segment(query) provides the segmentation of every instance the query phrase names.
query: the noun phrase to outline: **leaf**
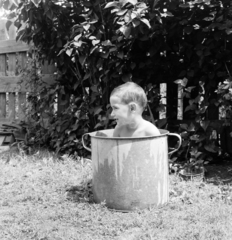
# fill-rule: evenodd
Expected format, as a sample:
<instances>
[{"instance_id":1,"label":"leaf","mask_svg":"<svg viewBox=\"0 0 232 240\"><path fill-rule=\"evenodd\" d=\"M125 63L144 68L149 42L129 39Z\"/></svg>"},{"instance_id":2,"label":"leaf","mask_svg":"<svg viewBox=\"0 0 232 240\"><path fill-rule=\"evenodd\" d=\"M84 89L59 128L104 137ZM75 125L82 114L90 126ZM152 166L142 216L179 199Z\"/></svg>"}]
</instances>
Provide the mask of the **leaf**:
<instances>
[{"instance_id":1,"label":"leaf","mask_svg":"<svg viewBox=\"0 0 232 240\"><path fill-rule=\"evenodd\" d=\"M113 46L115 47L111 47L109 50L109 52L113 52L117 51L117 47Z\"/></svg>"},{"instance_id":2,"label":"leaf","mask_svg":"<svg viewBox=\"0 0 232 240\"><path fill-rule=\"evenodd\" d=\"M66 52L67 55L69 56L73 55L72 54L73 49L67 49Z\"/></svg>"},{"instance_id":3,"label":"leaf","mask_svg":"<svg viewBox=\"0 0 232 240\"><path fill-rule=\"evenodd\" d=\"M132 21L133 27L138 27L136 26L140 25L140 21L137 19L133 19Z\"/></svg>"},{"instance_id":4,"label":"leaf","mask_svg":"<svg viewBox=\"0 0 232 240\"><path fill-rule=\"evenodd\" d=\"M79 40L82 35L83 34L77 34L79 35L75 36L74 40L76 41L80 41Z\"/></svg>"},{"instance_id":5,"label":"leaf","mask_svg":"<svg viewBox=\"0 0 232 240\"><path fill-rule=\"evenodd\" d=\"M187 3L185 4L180 4L179 7L184 8L189 8L191 6Z\"/></svg>"},{"instance_id":6,"label":"leaf","mask_svg":"<svg viewBox=\"0 0 232 240\"><path fill-rule=\"evenodd\" d=\"M31 3L32 1L37 8L38 8L39 4L40 4L41 0L31 0Z\"/></svg>"},{"instance_id":7,"label":"leaf","mask_svg":"<svg viewBox=\"0 0 232 240\"><path fill-rule=\"evenodd\" d=\"M195 125L192 123L188 126L188 131L192 132L196 131Z\"/></svg>"},{"instance_id":8,"label":"leaf","mask_svg":"<svg viewBox=\"0 0 232 240\"><path fill-rule=\"evenodd\" d=\"M99 127L102 127L102 123L97 123L94 128L95 129Z\"/></svg>"},{"instance_id":9,"label":"leaf","mask_svg":"<svg viewBox=\"0 0 232 240\"><path fill-rule=\"evenodd\" d=\"M91 85L91 90L96 93L98 93L98 89L97 85L93 85L92 87Z\"/></svg>"},{"instance_id":10,"label":"leaf","mask_svg":"<svg viewBox=\"0 0 232 240\"><path fill-rule=\"evenodd\" d=\"M111 7L118 6L118 2L113 1L115 2L110 2L106 4L105 8L110 8Z\"/></svg>"},{"instance_id":11,"label":"leaf","mask_svg":"<svg viewBox=\"0 0 232 240\"><path fill-rule=\"evenodd\" d=\"M102 42L102 45L105 46L114 46L111 42L110 40L106 40Z\"/></svg>"},{"instance_id":12,"label":"leaf","mask_svg":"<svg viewBox=\"0 0 232 240\"><path fill-rule=\"evenodd\" d=\"M189 101L189 105L191 105L195 103L195 100L194 99L190 99Z\"/></svg>"},{"instance_id":13,"label":"leaf","mask_svg":"<svg viewBox=\"0 0 232 240\"><path fill-rule=\"evenodd\" d=\"M95 115L99 114L102 110L102 108L103 107L99 106L95 108L94 109L94 115Z\"/></svg>"},{"instance_id":14,"label":"leaf","mask_svg":"<svg viewBox=\"0 0 232 240\"><path fill-rule=\"evenodd\" d=\"M87 24L83 25L83 27L87 32L90 27L90 24Z\"/></svg>"},{"instance_id":15,"label":"leaf","mask_svg":"<svg viewBox=\"0 0 232 240\"><path fill-rule=\"evenodd\" d=\"M219 16L216 20L216 22L221 22L223 19L223 15Z\"/></svg>"},{"instance_id":16,"label":"leaf","mask_svg":"<svg viewBox=\"0 0 232 240\"><path fill-rule=\"evenodd\" d=\"M131 61L130 67L132 70L136 67L136 63L132 62Z\"/></svg>"},{"instance_id":17,"label":"leaf","mask_svg":"<svg viewBox=\"0 0 232 240\"><path fill-rule=\"evenodd\" d=\"M128 11L124 17L124 19L125 23L129 23L131 20L131 11Z\"/></svg>"},{"instance_id":18,"label":"leaf","mask_svg":"<svg viewBox=\"0 0 232 240\"><path fill-rule=\"evenodd\" d=\"M130 82L132 77L132 74L125 74L122 76L122 80L125 82Z\"/></svg>"},{"instance_id":19,"label":"leaf","mask_svg":"<svg viewBox=\"0 0 232 240\"><path fill-rule=\"evenodd\" d=\"M226 29L227 36L228 35L232 33L232 29Z\"/></svg>"},{"instance_id":20,"label":"leaf","mask_svg":"<svg viewBox=\"0 0 232 240\"><path fill-rule=\"evenodd\" d=\"M73 45L78 48L82 46L83 42L83 41L80 40L80 41L73 42Z\"/></svg>"},{"instance_id":21,"label":"leaf","mask_svg":"<svg viewBox=\"0 0 232 240\"><path fill-rule=\"evenodd\" d=\"M204 148L208 151L214 153L218 152L217 151L216 146L212 144L207 144L209 145L205 145Z\"/></svg>"},{"instance_id":22,"label":"leaf","mask_svg":"<svg viewBox=\"0 0 232 240\"><path fill-rule=\"evenodd\" d=\"M214 20L214 17L207 17L202 20L208 21L210 21Z\"/></svg>"},{"instance_id":23,"label":"leaf","mask_svg":"<svg viewBox=\"0 0 232 240\"><path fill-rule=\"evenodd\" d=\"M87 72L84 77L82 81L84 81L89 78L91 74L88 72Z\"/></svg>"},{"instance_id":24,"label":"leaf","mask_svg":"<svg viewBox=\"0 0 232 240\"><path fill-rule=\"evenodd\" d=\"M7 30L9 31L10 26L12 25L12 21L7 21L5 25Z\"/></svg>"},{"instance_id":25,"label":"leaf","mask_svg":"<svg viewBox=\"0 0 232 240\"><path fill-rule=\"evenodd\" d=\"M111 13L118 12L120 10L117 8L114 9L113 10L112 8ZM115 21L117 19L116 17Z\"/></svg>"},{"instance_id":26,"label":"leaf","mask_svg":"<svg viewBox=\"0 0 232 240\"><path fill-rule=\"evenodd\" d=\"M88 56L83 55L81 56L79 56L79 61L82 66L83 66L87 57Z\"/></svg>"},{"instance_id":27,"label":"leaf","mask_svg":"<svg viewBox=\"0 0 232 240\"><path fill-rule=\"evenodd\" d=\"M147 7L147 5L143 2L139 2L136 7L139 8L141 8L146 9Z\"/></svg>"},{"instance_id":28,"label":"leaf","mask_svg":"<svg viewBox=\"0 0 232 240\"><path fill-rule=\"evenodd\" d=\"M200 159L201 160L197 160L195 163L195 165L202 165L204 162L204 160ZM200 152L200 154L201 154L201 153Z\"/></svg>"},{"instance_id":29,"label":"leaf","mask_svg":"<svg viewBox=\"0 0 232 240\"><path fill-rule=\"evenodd\" d=\"M121 16L125 14L128 10L126 9L124 10L119 11L115 14L118 16Z\"/></svg>"},{"instance_id":30,"label":"leaf","mask_svg":"<svg viewBox=\"0 0 232 240\"><path fill-rule=\"evenodd\" d=\"M90 56L98 47L99 46L96 46L92 47L90 51Z\"/></svg>"},{"instance_id":31,"label":"leaf","mask_svg":"<svg viewBox=\"0 0 232 240\"><path fill-rule=\"evenodd\" d=\"M188 130L188 125L186 124L180 124L180 128L186 130Z\"/></svg>"},{"instance_id":32,"label":"leaf","mask_svg":"<svg viewBox=\"0 0 232 240\"><path fill-rule=\"evenodd\" d=\"M107 59L109 55L109 51L107 51L105 52L100 54L102 58Z\"/></svg>"},{"instance_id":33,"label":"leaf","mask_svg":"<svg viewBox=\"0 0 232 240\"><path fill-rule=\"evenodd\" d=\"M117 55L118 58L123 59L124 55L124 53L123 52L119 52Z\"/></svg>"},{"instance_id":34,"label":"leaf","mask_svg":"<svg viewBox=\"0 0 232 240\"><path fill-rule=\"evenodd\" d=\"M150 24L148 20L144 18L141 18L140 21L141 21L149 27L147 28L151 28Z\"/></svg>"},{"instance_id":35,"label":"leaf","mask_svg":"<svg viewBox=\"0 0 232 240\"><path fill-rule=\"evenodd\" d=\"M191 135L190 139L197 142L200 142L206 139L206 137L202 135L203 136L200 136L196 134L192 136Z\"/></svg>"},{"instance_id":36,"label":"leaf","mask_svg":"<svg viewBox=\"0 0 232 240\"><path fill-rule=\"evenodd\" d=\"M187 106L184 111L186 112L190 110L194 110L198 107L194 104Z\"/></svg>"},{"instance_id":37,"label":"leaf","mask_svg":"<svg viewBox=\"0 0 232 240\"><path fill-rule=\"evenodd\" d=\"M187 85L188 81L188 79L186 78L182 78L184 79L178 79L174 81L174 83L179 84L184 87Z\"/></svg>"},{"instance_id":38,"label":"leaf","mask_svg":"<svg viewBox=\"0 0 232 240\"><path fill-rule=\"evenodd\" d=\"M210 123L210 121L201 121L200 124L201 126L204 130L205 132L208 127Z\"/></svg>"},{"instance_id":39,"label":"leaf","mask_svg":"<svg viewBox=\"0 0 232 240\"><path fill-rule=\"evenodd\" d=\"M195 88L197 87L193 86L191 87L189 87L185 89L186 91L191 93L191 91Z\"/></svg>"},{"instance_id":40,"label":"leaf","mask_svg":"<svg viewBox=\"0 0 232 240\"><path fill-rule=\"evenodd\" d=\"M121 29L119 29L123 34L126 38L128 38L131 32L131 27L129 26L125 26L125 25L119 28Z\"/></svg>"},{"instance_id":41,"label":"leaf","mask_svg":"<svg viewBox=\"0 0 232 240\"><path fill-rule=\"evenodd\" d=\"M169 18L170 17L174 16L172 13L167 11L166 14Z\"/></svg>"},{"instance_id":42,"label":"leaf","mask_svg":"<svg viewBox=\"0 0 232 240\"><path fill-rule=\"evenodd\" d=\"M100 44L100 40L92 40L92 45L94 46L98 44L99 42Z\"/></svg>"},{"instance_id":43,"label":"leaf","mask_svg":"<svg viewBox=\"0 0 232 240\"><path fill-rule=\"evenodd\" d=\"M119 0L119 1L122 5L122 7L126 5L127 3L131 3L133 6L137 4L139 2L136 0Z\"/></svg>"},{"instance_id":44,"label":"leaf","mask_svg":"<svg viewBox=\"0 0 232 240\"><path fill-rule=\"evenodd\" d=\"M7 19L9 20L12 19L13 20L16 16L17 18L17 14L15 12L11 12L11 13L7 15Z\"/></svg>"},{"instance_id":45,"label":"leaf","mask_svg":"<svg viewBox=\"0 0 232 240\"><path fill-rule=\"evenodd\" d=\"M162 128L166 125L167 121L167 118L162 119L157 120L157 122L156 123L158 128Z\"/></svg>"},{"instance_id":46,"label":"leaf","mask_svg":"<svg viewBox=\"0 0 232 240\"><path fill-rule=\"evenodd\" d=\"M79 82L76 82L74 85L74 92L76 90L79 85Z\"/></svg>"}]
</instances>

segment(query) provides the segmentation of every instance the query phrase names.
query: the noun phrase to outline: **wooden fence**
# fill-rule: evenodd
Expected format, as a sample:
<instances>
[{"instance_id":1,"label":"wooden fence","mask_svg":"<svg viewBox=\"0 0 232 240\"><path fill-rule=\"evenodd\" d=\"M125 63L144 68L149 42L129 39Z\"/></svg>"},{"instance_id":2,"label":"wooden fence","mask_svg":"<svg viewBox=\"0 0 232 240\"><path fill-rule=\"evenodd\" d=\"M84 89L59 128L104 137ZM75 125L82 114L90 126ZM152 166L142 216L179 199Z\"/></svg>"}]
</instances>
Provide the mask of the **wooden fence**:
<instances>
[{"instance_id":1,"label":"wooden fence","mask_svg":"<svg viewBox=\"0 0 232 240\"><path fill-rule=\"evenodd\" d=\"M26 97L26 93L28 90L24 85L19 83L22 81L20 76L20 72L26 65L28 61L27 52L30 46L22 42L14 40L16 35L14 27L12 26L9 31L6 31L5 26L5 22L2 20L0 20L0 124L5 123L16 121L24 120L25 116ZM54 82L54 74L55 69L53 65L44 64L42 67L42 80L47 83Z\"/></svg>"}]
</instances>

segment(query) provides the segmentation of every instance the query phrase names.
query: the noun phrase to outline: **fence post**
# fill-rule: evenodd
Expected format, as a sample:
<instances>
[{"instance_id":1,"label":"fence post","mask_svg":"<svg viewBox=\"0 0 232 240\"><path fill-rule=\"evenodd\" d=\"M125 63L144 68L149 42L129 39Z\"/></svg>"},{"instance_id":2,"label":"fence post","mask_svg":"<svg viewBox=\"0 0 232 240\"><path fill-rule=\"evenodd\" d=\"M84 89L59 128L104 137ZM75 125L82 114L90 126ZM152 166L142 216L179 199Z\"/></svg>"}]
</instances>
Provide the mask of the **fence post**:
<instances>
[{"instance_id":1,"label":"fence post","mask_svg":"<svg viewBox=\"0 0 232 240\"><path fill-rule=\"evenodd\" d=\"M178 88L177 90L178 85L171 81L168 81L167 84L167 99L166 116L168 120L177 120L177 115L178 97Z\"/></svg>"}]
</instances>

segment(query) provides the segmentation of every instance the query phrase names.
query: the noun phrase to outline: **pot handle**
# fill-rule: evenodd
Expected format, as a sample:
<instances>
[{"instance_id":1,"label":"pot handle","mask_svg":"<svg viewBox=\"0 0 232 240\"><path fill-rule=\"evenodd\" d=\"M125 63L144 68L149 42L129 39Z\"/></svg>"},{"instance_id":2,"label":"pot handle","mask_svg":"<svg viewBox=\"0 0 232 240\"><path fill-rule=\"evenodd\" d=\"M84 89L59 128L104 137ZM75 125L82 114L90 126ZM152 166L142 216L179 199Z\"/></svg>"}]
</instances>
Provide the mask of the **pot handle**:
<instances>
[{"instance_id":1,"label":"pot handle","mask_svg":"<svg viewBox=\"0 0 232 240\"><path fill-rule=\"evenodd\" d=\"M85 149L91 152L91 149L85 145L84 138L87 134L88 136L88 133L87 133L83 135L82 136L82 144Z\"/></svg>"},{"instance_id":2,"label":"pot handle","mask_svg":"<svg viewBox=\"0 0 232 240\"><path fill-rule=\"evenodd\" d=\"M180 148L182 143L182 139L180 135L175 133L168 133L169 136L176 136L179 140L179 144L177 148L173 150L168 153L169 155L174 153L175 152Z\"/></svg>"}]
</instances>

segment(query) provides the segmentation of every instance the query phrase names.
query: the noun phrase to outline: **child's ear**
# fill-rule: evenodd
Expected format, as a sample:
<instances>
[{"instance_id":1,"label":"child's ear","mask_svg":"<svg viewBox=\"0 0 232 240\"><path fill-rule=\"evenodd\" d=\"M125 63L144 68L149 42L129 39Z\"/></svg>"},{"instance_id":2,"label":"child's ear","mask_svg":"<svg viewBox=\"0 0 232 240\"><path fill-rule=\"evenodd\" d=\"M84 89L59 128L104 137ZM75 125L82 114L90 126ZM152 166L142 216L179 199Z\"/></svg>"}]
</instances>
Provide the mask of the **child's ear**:
<instances>
[{"instance_id":1,"label":"child's ear","mask_svg":"<svg viewBox=\"0 0 232 240\"><path fill-rule=\"evenodd\" d=\"M137 105L136 104L132 102L131 104L130 102L130 110L131 112L136 111L137 107Z\"/></svg>"}]
</instances>

